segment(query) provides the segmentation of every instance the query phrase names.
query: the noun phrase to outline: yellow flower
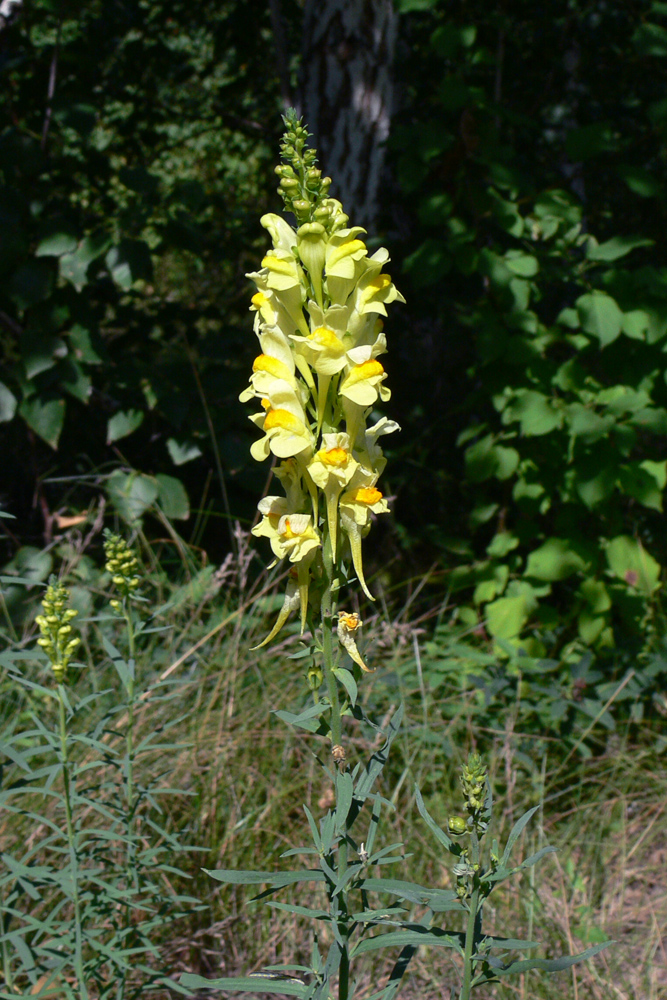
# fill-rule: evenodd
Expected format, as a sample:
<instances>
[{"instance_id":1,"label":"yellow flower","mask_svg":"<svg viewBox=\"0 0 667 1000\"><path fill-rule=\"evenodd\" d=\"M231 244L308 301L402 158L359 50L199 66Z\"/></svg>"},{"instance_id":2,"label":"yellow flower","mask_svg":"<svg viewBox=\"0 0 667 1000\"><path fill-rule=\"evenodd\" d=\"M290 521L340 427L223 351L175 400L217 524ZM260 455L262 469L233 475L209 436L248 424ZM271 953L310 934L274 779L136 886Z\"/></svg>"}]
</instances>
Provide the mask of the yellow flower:
<instances>
[{"instance_id":1,"label":"yellow flower","mask_svg":"<svg viewBox=\"0 0 667 1000\"><path fill-rule=\"evenodd\" d=\"M356 238L357 234L365 232L361 227L354 227L332 235L327 246L325 269L328 295L333 304L344 304L352 292L364 268L364 260L368 253L367 248L363 241Z\"/></svg>"},{"instance_id":2,"label":"yellow flower","mask_svg":"<svg viewBox=\"0 0 667 1000\"><path fill-rule=\"evenodd\" d=\"M299 602L301 613L301 632L305 630L310 579L310 566L321 544L319 535L312 523L312 517L306 514L285 512L288 505L286 498L273 496L264 498L257 507L264 515L261 523L251 530L254 535L268 537L273 551L278 559L288 558L296 567ZM285 611L284 623L292 604L286 599L281 614ZM270 638L277 634L277 629L271 633Z\"/></svg>"},{"instance_id":3,"label":"yellow flower","mask_svg":"<svg viewBox=\"0 0 667 1000\"><path fill-rule=\"evenodd\" d=\"M388 512L389 508L381 492L375 488L376 475L360 468L353 479L350 489L341 494L339 501L339 509L341 526L348 537L354 568L362 588L370 600L374 600L366 584L363 572L361 541L369 529L371 512L376 514Z\"/></svg>"},{"instance_id":4,"label":"yellow flower","mask_svg":"<svg viewBox=\"0 0 667 1000\"><path fill-rule=\"evenodd\" d=\"M311 515L289 512L287 498L269 495L260 502L257 507L264 516L261 522L252 529L253 535L268 537L273 551L278 559L288 557L290 562L297 563L305 559L311 560L322 543L312 523Z\"/></svg>"},{"instance_id":5,"label":"yellow flower","mask_svg":"<svg viewBox=\"0 0 667 1000\"><path fill-rule=\"evenodd\" d=\"M372 406L377 400L379 396L382 401L387 401L391 394L389 389L381 384L387 376L383 367L376 358L371 358L351 366L339 388L340 395L363 407Z\"/></svg>"},{"instance_id":6,"label":"yellow flower","mask_svg":"<svg viewBox=\"0 0 667 1000\"><path fill-rule=\"evenodd\" d=\"M263 437L251 445L251 456L258 461L263 461L271 452L280 458L287 458L303 453L314 446L314 438L306 422L306 415L299 395L301 387L275 377L272 382L267 382L266 398L261 399L266 411L249 418L265 432Z\"/></svg>"},{"instance_id":7,"label":"yellow flower","mask_svg":"<svg viewBox=\"0 0 667 1000\"><path fill-rule=\"evenodd\" d=\"M313 481L325 494L328 527L331 540L333 558L336 559L337 548L338 498L345 487L350 483L360 465L351 455L349 436L345 433L330 433L323 435L321 448L314 456L307 467L307 472Z\"/></svg>"}]
</instances>

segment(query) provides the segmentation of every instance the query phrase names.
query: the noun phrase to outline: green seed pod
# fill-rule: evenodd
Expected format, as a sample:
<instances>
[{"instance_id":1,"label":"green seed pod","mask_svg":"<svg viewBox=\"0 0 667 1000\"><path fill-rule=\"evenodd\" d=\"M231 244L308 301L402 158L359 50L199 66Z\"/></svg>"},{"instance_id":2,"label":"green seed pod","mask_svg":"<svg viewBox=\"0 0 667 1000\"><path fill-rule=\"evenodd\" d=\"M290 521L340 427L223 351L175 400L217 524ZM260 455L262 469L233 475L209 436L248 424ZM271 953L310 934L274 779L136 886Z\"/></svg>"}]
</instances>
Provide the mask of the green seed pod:
<instances>
[{"instance_id":1,"label":"green seed pod","mask_svg":"<svg viewBox=\"0 0 667 1000\"><path fill-rule=\"evenodd\" d=\"M459 816L452 816L448 818L448 832L453 836L461 836L469 830L465 819Z\"/></svg>"}]
</instances>

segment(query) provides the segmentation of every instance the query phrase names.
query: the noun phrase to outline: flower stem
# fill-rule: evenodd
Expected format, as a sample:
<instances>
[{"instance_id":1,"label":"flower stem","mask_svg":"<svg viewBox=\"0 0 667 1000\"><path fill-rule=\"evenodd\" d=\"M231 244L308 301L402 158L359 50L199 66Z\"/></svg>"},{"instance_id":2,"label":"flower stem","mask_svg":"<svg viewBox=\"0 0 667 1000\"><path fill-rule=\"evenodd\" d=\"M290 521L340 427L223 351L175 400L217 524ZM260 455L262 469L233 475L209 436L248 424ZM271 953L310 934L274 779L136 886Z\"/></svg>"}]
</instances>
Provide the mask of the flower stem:
<instances>
[{"instance_id":1,"label":"flower stem","mask_svg":"<svg viewBox=\"0 0 667 1000\"><path fill-rule=\"evenodd\" d=\"M476 936L478 917L479 898L480 892L479 879L477 871L473 877L474 888L469 901L469 910L465 936L464 963L464 977L459 1000L469 1000L471 994L473 973L473 964L472 959L476 942ZM473 829L471 836L471 860L474 867L479 864L480 853L478 833Z\"/></svg>"},{"instance_id":2,"label":"flower stem","mask_svg":"<svg viewBox=\"0 0 667 1000\"><path fill-rule=\"evenodd\" d=\"M58 684L59 713L59 728L66 820L66 829L69 848L72 883L72 895L74 910L75 932L75 949L74 962L81 1000L88 1000L88 993L86 985L83 961L83 940L81 910L79 895L79 874L72 809L72 791L68 755L67 726L64 696L62 685Z\"/></svg>"},{"instance_id":3,"label":"flower stem","mask_svg":"<svg viewBox=\"0 0 667 1000\"><path fill-rule=\"evenodd\" d=\"M323 668L331 710L330 730L332 746L342 745L342 723L340 701L334 667L333 623L336 612L336 599L338 579L337 566L333 559L331 539L326 529L323 544L323 559L325 574L325 588L322 596L321 605ZM349 964L347 894L344 889L338 896L336 902L338 925L343 943L338 978L338 1000L347 1000L349 993ZM340 879L345 873L348 866L348 847L345 833L339 842L337 873ZM336 771L335 783L336 809L339 801L339 785L340 773Z\"/></svg>"},{"instance_id":4,"label":"flower stem","mask_svg":"<svg viewBox=\"0 0 667 1000\"><path fill-rule=\"evenodd\" d=\"M128 641L128 679L126 687L127 705L126 754L125 787L126 812L125 819L125 830L127 847L126 860L126 887L129 892L131 886L137 889L137 876L135 866L134 817L134 788L133 773L134 751L134 703L135 685L134 681L135 637L131 611L126 600L123 616L125 621ZM128 898L125 908L125 928L128 936L125 942L127 948L131 947L131 905ZM124 997L127 973L127 967L124 967L120 979L118 997Z\"/></svg>"}]
</instances>

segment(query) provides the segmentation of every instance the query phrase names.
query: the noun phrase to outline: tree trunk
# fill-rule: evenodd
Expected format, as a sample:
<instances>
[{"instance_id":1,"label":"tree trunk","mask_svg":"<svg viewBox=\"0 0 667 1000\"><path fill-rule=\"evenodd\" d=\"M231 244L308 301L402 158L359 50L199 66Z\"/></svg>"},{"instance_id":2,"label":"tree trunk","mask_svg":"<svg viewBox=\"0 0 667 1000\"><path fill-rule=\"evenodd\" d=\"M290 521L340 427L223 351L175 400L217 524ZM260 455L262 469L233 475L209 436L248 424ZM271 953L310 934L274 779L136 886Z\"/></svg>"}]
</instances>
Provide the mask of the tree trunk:
<instances>
[{"instance_id":1,"label":"tree trunk","mask_svg":"<svg viewBox=\"0 0 667 1000\"><path fill-rule=\"evenodd\" d=\"M392 97L392 66L396 33L396 19L391 0L305 0L301 86L301 110L319 153L319 167L333 178L332 196L341 199L352 224L372 226L378 210L378 195L384 157L383 145L389 133Z\"/></svg>"}]
</instances>

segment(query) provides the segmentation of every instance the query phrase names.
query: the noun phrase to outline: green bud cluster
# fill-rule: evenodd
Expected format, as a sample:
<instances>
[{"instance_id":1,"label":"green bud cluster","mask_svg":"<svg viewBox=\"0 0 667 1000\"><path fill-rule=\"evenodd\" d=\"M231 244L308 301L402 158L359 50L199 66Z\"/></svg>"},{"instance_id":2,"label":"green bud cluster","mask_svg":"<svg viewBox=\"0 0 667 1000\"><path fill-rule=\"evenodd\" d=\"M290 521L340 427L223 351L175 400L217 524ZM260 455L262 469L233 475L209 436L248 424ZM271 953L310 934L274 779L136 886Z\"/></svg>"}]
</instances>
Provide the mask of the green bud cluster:
<instances>
[{"instance_id":1,"label":"green bud cluster","mask_svg":"<svg viewBox=\"0 0 667 1000\"><path fill-rule=\"evenodd\" d=\"M317 159L316 150L307 147L309 133L293 109L289 109L283 118L286 128L281 145L281 157L284 162L276 167L276 172L281 179L278 189L287 210L292 212L300 225L307 223L319 224L328 231L333 220L334 208L326 203L332 180L328 177L322 177L322 171L316 167Z\"/></svg>"},{"instance_id":2,"label":"green bud cluster","mask_svg":"<svg viewBox=\"0 0 667 1000\"><path fill-rule=\"evenodd\" d=\"M469 755L467 764L462 767L460 779L468 812L473 818L483 810L486 796L487 768L478 754L474 753Z\"/></svg>"},{"instance_id":3,"label":"green bud cluster","mask_svg":"<svg viewBox=\"0 0 667 1000\"><path fill-rule=\"evenodd\" d=\"M488 816L485 816L487 791L487 768L478 754L472 753L461 769L460 779L463 792L464 802L468 815L467 820L460 816L451 816L448 820L448 832L453 836L460 836L466 833L473 835L474 843L478 844L477 837L481 837L486 832ZM470 898L476 886L480 887L479 879L482 868L476 859L478 847L472 853L470 844L459 853L459 863L452 868L456 879L456 894L459 899L465 900ZM497 868L497 862L492 859L492 869ZM485 891L490 891L491 882Z\"/></svg>"},{"instance_id":4,"label":"green bud cluster","mask_svg":"<svg viewBox=\"0 0 667 1000\"><path fill-rule=\"evenodd\" d=\"M55 577L51 577L42 603L44 614L36 617L36 622L40 630L41 635L37 642L45 651L51 663L55 679L59 684L65 683L68 664L81 641L80 637L73 636L71 622L79 612L68 608L69 592Z\"/></svg>"},{"instance_id":5,"label":"green bud cluster","mask_svg":"<svg viewBox=\"0 0 667 1000\"><path fill-rule=\"evenodd\" d=\"M137 589L142 581L138 574L139 564L137 558L125 539L106 530L104 545L106 560L105 569L112 575L112 581L122 600L128 599ZM110 601L112 608L118 612L121 608L121 600L114 599Z\"/></svg>"}]
</instances>

